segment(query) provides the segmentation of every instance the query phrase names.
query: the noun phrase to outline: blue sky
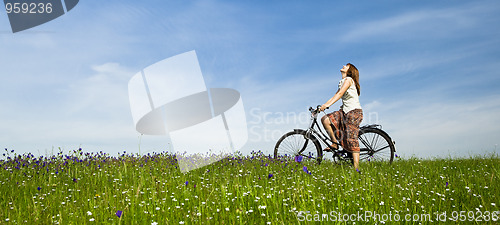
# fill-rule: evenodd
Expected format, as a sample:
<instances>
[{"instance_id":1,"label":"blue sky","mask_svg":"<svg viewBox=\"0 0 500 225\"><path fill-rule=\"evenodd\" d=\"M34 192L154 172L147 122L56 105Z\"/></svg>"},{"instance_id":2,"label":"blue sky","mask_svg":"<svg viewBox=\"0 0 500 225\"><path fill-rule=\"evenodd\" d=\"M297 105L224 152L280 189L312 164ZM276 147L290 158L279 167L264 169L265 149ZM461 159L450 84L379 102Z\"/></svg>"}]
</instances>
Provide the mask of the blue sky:
<instances>
[{"instance_id":1,"label":"blue sky","mask_svg":"<svg viewBox=\"0 0 500 225\"><path fill-rule=\"evenodd\" d=\"M82 1L70 12L52 21L26 31L12 34L6 12L0 12L0 135L1 147L15 150L19 153L49 154L59 148L68 151L81 147L86 151L102 151L114 154L122 151L143 153L168 150L169 138L160 136L142 136L135 131L128 101L127 84L131 77L145 67L169 57L192 50L196 50L207 87L227 87L240 91L247 115L249 141L242 151L259 150L270 153L280 135L293 128L307 128L307 107L325 103L335 92L340 78L339 68L349 61L360 69L361 101L365 114L364 123L380 123L396 141L398 153L403 156L436 157L480 155L497 151L500 138L500 75L498 71L500 67L500 3L496 1L218 1L121 1Z\"/></svg>"}]
</instances>

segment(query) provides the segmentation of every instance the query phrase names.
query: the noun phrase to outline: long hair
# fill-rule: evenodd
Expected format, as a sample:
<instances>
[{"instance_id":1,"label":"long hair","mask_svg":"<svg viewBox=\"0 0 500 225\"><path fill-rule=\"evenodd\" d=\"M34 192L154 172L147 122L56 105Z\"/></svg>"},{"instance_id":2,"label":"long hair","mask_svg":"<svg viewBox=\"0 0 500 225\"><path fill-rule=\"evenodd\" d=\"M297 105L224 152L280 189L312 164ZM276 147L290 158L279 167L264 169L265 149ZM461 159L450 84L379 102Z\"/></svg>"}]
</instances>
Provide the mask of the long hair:
<instances>
[{"instance_id":1,"label":"long hair","mask_svg":"<svg viewBox=\"0 0 500 225\"><path fill-rule=\"evenodd\" d=\"M346 73L346 76L350 77L354 80L356 87L358 95L359 97L360 93L359 75L359 73L358 69L352 64L350 63L346 64L349 65L349 68Z\"/></svg>"}]
</instances>

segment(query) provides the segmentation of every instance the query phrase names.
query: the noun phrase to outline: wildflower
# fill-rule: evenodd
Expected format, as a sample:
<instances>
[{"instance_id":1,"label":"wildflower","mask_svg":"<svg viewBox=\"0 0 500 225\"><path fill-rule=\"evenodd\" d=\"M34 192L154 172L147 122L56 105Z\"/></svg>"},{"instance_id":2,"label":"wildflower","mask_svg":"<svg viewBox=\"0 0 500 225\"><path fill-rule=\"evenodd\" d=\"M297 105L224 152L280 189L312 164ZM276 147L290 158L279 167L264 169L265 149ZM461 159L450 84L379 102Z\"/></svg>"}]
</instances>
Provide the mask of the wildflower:
<instances>
[{"instance_id":1,"label":"wildflower","mask_svg":"<svg viewBox=\"0 0 500 225\"><path fill-rule=\"evenodd\" d=\"M491 203L492 206L496 206L496 204L495 203Z\"/></svg>"},{"instance_id":2,"label":"wildflower","mask_svg":"<svg viewBox=\"0 0 500 225\"><path fill-rule=\"evenodd\" d=\"M273 174L269 174L268 177L268 178L272 178L273 176Z\"/></svg>"},{"instance_id":3,"label":"wildflower","mask_svg":"<svg viewBox=\"0 0 500 225\"><path fill-rule=\"evenodd\" d=\"M120 218L121 218L123 212L120 210L119 209L116 213L116 216Z\"/></svg>"},{"instance_id":4,"label":"wildflower","mask_svg":"<svg viewBox=\"0 0 500 225\"><path fill-rule=\"evenodd\" d=\"M446 183L446 187L447 187L449 183L447 181Z\"/></svg>"},{"instance_id":5,"label":"wildflower","mask_svg":"<svg viewBox=\"0 0 500 225\"><path fill-rule=\"evenodd\" d=\"M184 224L185 222L184 221L180 221L179 224ZM155 225L156 225L156 224L155 223Z\"/></svg>"},{"instance_id":6,"label":"wildflower","mask_svg":"<svg viewBox=\"0 0 500 225\"><path fill-rule=\"evenodd\" d=\"M310 175L311 175L311 171L310 173L305 165L303 168L303 171Z\"/></svg>"},{"instance_id":7,"label":"wildflower","mask_svg":"<svg viewBox=\"0 0 500 225\"><path fill-rule=\"evenodd\" d=\"M159 223L155 222L152 222L151 225L157 225Z\"/></svg>"},{"instance_id":8,"label":"wildflower","mask_svg":"<svg viewBox=\"0 0 500 225\"><path fill-rule=\"evenodd\" d=\"M378 204L380 205L384 205L384 202L382 201Z\"/></svg>"},{"instance_id":9,"label":"wildflower","mask_svg":"<svg viewBox=\"0 0 500 225\"><path fill-rule=\"evenodd\" d=\"M79 181L75 178L73 178L73 182L77 183Z\"/></svg>"},{"instance_id":10,"label":"wildflower","mask_svg":"<svg viewBox=\"0 0 500 225\"><path fill-rule=\"evenodd\" d=\"M298 155L298 156L295 157L295 161L299 163L303 160L303 156Z\"/></svg>"},{"instance_id":11,"label":"wildflower","mask_svg":"<svg viewBox=\"0 0 500 225\"><path fill-rule=\"evenodd\" d=\"M40 191L41 189L41 187L37 187L37 190Z\"/></svg>"},{"instance_id":12,"label":"wildflower","mask_svg":"<svg viewBox=\"0 0 500 225\"><path fill-rule=\"evenodd\" d=\"M187 180L185 183L186 187L187 186L189 182Z\"/></svg>"},{"instance_id":13,"label":"wildflower","mask_svg":"<svg viewBox=\"0 0 500 225\"><path fill-rule=\"evenodd\" d=\"M87 211L87 215L91 216L93 214L89 211Z\"/></svg>"}]
</instances>

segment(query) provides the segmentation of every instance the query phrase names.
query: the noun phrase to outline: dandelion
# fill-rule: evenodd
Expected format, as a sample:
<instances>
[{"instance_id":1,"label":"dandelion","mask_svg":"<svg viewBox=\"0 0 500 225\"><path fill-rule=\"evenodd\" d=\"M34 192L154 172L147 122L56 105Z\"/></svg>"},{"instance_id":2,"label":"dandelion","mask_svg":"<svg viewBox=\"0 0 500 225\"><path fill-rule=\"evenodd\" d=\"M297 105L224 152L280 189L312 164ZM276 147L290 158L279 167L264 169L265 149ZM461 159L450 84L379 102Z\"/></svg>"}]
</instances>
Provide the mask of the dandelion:
<instances>
[{"instance_id":1,"label":"dandelion","mask_svg":"<svg viewBox=\"0 0 500 225\"><path fill-rule=\"evenodd\" d=\"M119 210L115 213L118 218L121 218L123 212L120 210Z\"/></svg>"}]
</instances>

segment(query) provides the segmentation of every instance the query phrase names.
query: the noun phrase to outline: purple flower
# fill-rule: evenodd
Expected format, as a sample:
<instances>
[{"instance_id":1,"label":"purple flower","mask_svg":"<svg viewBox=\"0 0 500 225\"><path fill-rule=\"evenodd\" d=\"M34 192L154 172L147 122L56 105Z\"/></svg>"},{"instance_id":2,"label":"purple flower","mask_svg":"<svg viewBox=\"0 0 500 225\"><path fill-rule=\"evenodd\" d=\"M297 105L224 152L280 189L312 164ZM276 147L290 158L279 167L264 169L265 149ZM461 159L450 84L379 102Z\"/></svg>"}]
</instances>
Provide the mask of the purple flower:
<instances>
[{"instance_id":1,"label":"purple flower","mask_svg":"<svg viewBox=\"0 0 500 225\"><path fill-rule=\"evenodd\" d=\"M303 168L303 171L310 175L311 175L311 171L310 173L305 165Z\"/></svg>"},{"instance_id":2,"label":"purple flower","mask_svg":"<svg viewBox=\"0 0 500 225\"><path fill-rule=\"evenodd\" d=\"M446 187L447 187L449 183L447 181L446 183Z\"/></svg>"},{"instance_id":3,"label":"purple flower","mask_svg":"<svg viewBox=\"0 0 500 225\"><path fill-rule=\"evenodd\" d=\"M295 157L295 161L299 163L303 160L303 156L298 155L298 156Z\"/></svg>"},{"instance_id":4,"label":"purple flower","mask_svg":"<svg viewBox=\"0 0 500 225\"><path fill-rule=\"evenodd\" d=\"M273 174L269 174L268 177L268 178L272 178L273 176Z\"/></svg>"},{"instance_id":5,"label":"purple flower","mask_svg":"<svg viewBox=\"0 0 500 225\"><path fill-rule=\"evenodd\" d=\"M123 211L119 210L116 212L116 216L120 218L121 218L122 214L122 212Z\"/></svg>"},{"instance_id":6,"label":"purple flower","mask_svg":"<svg viewBox=\"0 0 500 225\"><path fill-rule=\"evenodd\" d=\"M194 184L194 188L196 188L196 184Z\"/></svg>"},{"instance_id":7,"label":"purple flower","mask_svg":"<svg viewBox=\"0 0 500 225\"><path fill-rule=\"evenodd\" d=\"M37 187L37 190L40 191L41 189L41 187Z\"/></svg>"},{"instance_id":8,"label":"purple flower","mask_svg":"<svg viewBox=\"0 0 500 225\"><path fill-rule=\"evenodd\" d=\"M185 183L186 187L187 186L189 182L187 180Z\"/></svg>"},{"instance_id":9,"label":"purple flower","mask_svg":"<svg viewBox=\"0 0 500 225\"><path fill-rule=\"evenodd\" d=\"M73 178L73 182L77 183L79 181L75 178Z\"/></svg>"}]
</instances>

